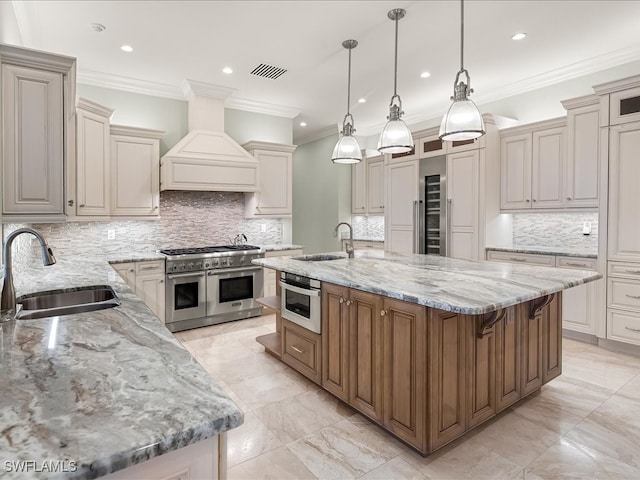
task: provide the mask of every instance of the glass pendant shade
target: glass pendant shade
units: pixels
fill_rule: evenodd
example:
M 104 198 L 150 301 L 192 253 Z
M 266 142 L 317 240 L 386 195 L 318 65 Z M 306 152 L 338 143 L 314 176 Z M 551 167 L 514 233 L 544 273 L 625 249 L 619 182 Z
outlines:
M 463 100 L 455 100 L 452 104 L 442 120 L 439 133 L 440 139 L 448 141 L 456 141 L 474 139 L 484 135 L 485 131 L 484 121 L 479 111 L 474 102 L 469 99 Z
M 331 159 L 333 163 L 344 164 L 354 164 L 362 161 L 362 153 L 359 145 L 355 137 L 343 133 L 334 148 Z
M 414 144 L 411 133 L 405 122 L 399 119 L 388 121 L 380 135 L 377 150 L 381 153 L 403 153 L 411 151 L 414 147 Z

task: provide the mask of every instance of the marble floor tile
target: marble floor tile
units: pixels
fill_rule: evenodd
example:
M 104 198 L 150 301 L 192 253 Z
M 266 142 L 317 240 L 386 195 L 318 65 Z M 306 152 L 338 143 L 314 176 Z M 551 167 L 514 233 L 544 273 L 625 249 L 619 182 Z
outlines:
M 284 446 L 283 446 L 244 462 L 229 469 L 227 473 L 229 480 L 315 480 L 317 477 Z
M 576 480 L 581 479 L 604 480 L 637 480 L 640 476 L 640 470 L 591 449 L 579 443 L 563 438 L 540 456 L 525 469 L 525 480 L 532 480 Z
M 227 459 L 228 467 L 232 467 L 283 445 L 273 433 L 269 431 L 259 419 L 255 415 L 250 412 L 245 411 L 244 423 L 239 427 L 228 431 L 227 442 Z
M 289 398 L 310 390 L 315 391 L 319 388 L 315 384 L 308 382 L 300 375 L 295 372 L 288 370 L 281 370 L 273 373 L 269 373 L 251 378 L 237 383 L 229 383 L 228 385 L 243 402 L 249 410 L 253 410 L 275 402 Z
M 490 422 L 470 439 L 470 443 L 476 444 L 493 451 L 524 469 L 527 465 L 560 439 L 561 435 L 527 419 L 518 415 L 511 414 L 502 416 L 494 422 Z
M 428 477 L 417 469 L 412 466 L 404 459 L 400 456 L 393 459 L 374 469 L 359 478 L 361 480 L 389 480 L 394 479 L 417 480 L 427 480 Z
M 252 411 L 283 443 L 288 443 L 320 429 L 338 422 L 357 413 L 352 408 L 337 399 L 326 391 L 319 389 L 314 389 L 283 399 Z
M 571 377 L 599 386 L 605 387 L 615 391 L 622 387 L 632 379 L 640 372 L 639 368 L 632 366 L 627 366 L 609 363 L 580 356 L 563 358 L 562 374 L 566 376 Z
M 329 480 L 343 480 L 357 478 L 380 466 L 400 454 L 403 450 L 399 443 L 381 432 L 377 432 L 373 425 L 357 425 L 346 419 L 286 445 L 288 449 L 319 478 Z
M 205 355 L 201 363 L 206 370 L 215 378 L 220 379 L 231 385 L 244 381 L 267 375 L 273 375 L 285 371 L 291 371 L 287 365 L 266 353 L 253 354 L 249 353 L 245 356 L 228 359 L 221 361 L 217 358 L 213 359 Z

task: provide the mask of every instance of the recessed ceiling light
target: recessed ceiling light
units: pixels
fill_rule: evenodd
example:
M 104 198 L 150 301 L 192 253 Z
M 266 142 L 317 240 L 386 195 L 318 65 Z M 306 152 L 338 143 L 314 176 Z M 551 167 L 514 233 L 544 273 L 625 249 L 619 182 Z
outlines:
M 298 124 L 302 127 L 306 127 L 307 125 L 307 123 L 303 121 Z
M 426 71 L 425 71 L 420 74 L 421 79 L 422 78 L 427 78 L 431 76 L 430 72 Z
M 129 45 L 123 45 L 119 48 L 121 48 L 121 50 L 128 53 L 133 52 L 133 47 L 132 47 Z
M 366 101 L 366 98 L 361 98 L 357 101 L 360 103 L 366 103 L 367 99 Z
M 222 69 L 223 73 L 228 74 L 234 73 L 233 72 L 232 68 L 228 67 L 225 67 Z
M 514 40 L 520 40 L 525 38 L 526 37 L 526 33 L 517 33 L 512 36 L 513 41 Z

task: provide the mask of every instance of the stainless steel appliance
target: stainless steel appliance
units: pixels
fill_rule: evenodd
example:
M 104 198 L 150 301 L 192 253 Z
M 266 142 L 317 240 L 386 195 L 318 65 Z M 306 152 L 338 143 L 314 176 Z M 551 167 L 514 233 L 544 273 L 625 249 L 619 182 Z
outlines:
M 421 159 L 419 166 L 419 192 L 420 198 L 414 202 L 414 253 L 428 254 L 444 256 L 448 256 L 447 242 L 449 219 L 449 205 L 446 192 L 446 155 L 429 158 Z
M 254 300 L 263 295 L 263 268 L 251 264 L 253 259 L 264 257 L 264 252 L 258 246 L 244 245 L 225 245 L 208 247 L 160 250 L 166 257 L 166 327 L 173 332 L 261 315 L 262 307 Z
M 320 335 L 321 333 L 321 286 L 320 281 L 306 277 L 289 273 L 281 272 L 281 278 L 280 282 L 281 290 L 281 314 L 282 318 L 286 319 Z

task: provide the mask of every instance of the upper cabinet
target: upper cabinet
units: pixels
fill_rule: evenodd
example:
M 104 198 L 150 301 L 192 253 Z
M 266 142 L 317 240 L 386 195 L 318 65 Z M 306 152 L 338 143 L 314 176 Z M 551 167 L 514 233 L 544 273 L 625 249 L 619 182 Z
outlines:
M 352 165 L 352 213 L 365 215 L 368 214 L 380 214 L 384 213 L 384 157 L 381 155 L 373 157 L 370 157 L 357 164 Z
M 2 65 L 2 94 L 1 98 L 2 120 L 2 157 L 3 175 L 2 202 L 3 222 L 42 222 L 65 221 L 64 191 L 65 155 L 70 161 L 75 153 L 73 138 L 76 130 L 73 126 L 74 112 L 73 103 L 75 95 L 75 58 L 60 56 L 0 44 L 0 61 Z
M 265 142 L 252 141 L 242 146 L 259 162 L 258 192 L 245 193 L 245 216 L 249 218 L 254 217 L 288 217 L 292 215 L 292 155 L 297 146 Z
M 501 131 L 501 210 L 512 210 L 565 208 L 565 198 L 563 176 L 567 159 L 566 150 L 566 124 L 564 119 L 560 119 L 507 129 Z
M 597 208 L 599 203 L 600 139 L 600 103 L 598 95 L 590 95 L 561 102 L 567 111 L 567 161 L 565 165 L 565 199 L 567 207 L 590 207 Z

